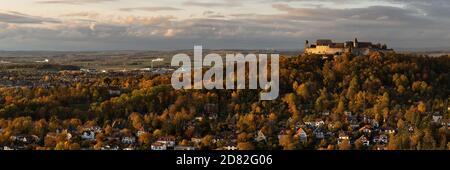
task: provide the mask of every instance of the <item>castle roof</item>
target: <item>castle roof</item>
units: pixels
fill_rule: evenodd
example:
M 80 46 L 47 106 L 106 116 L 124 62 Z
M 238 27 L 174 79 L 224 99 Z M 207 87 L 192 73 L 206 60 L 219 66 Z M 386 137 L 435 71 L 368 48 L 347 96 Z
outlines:
M 316 45 L 319 46 L 325 46 L 333 44 L 332 40 L 326 39 L 320 39 L 316 41 Z

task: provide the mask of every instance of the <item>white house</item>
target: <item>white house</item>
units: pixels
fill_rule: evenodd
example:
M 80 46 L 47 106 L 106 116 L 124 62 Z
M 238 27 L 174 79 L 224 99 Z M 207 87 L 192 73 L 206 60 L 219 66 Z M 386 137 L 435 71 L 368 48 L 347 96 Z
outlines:
M 156 142 L 151 145 L 151 150 L 167 150 L 167 146 L 163 143 L 159 142 Z
M 438 113 L 440 112 L 435 112 L 432 117 L 433 121 L 433 123 L 440 123 L 441 122 L 443 117 L 442 114 Z
M 134 144 L 136 142 L 136 138 L 134 137 L 123 137 L 121 141 L 123 144 Z
M 262 131 L 263 130 L 259 130 L 256 137 L 255 136 L 255 141 L 260 142 L 261 141 L 265 141 L 266 139 L 266 137 Z
M 300 141 L 304 142 L 307 141 L 307 136 L 308 136 L 306 132 L 301 128 L 299 128 L 296 133 L 295 136 L 299 138 L 300 140 Z
M 84 140 L 95 141 L 95 133 L 92 131 L 84 131 L 81 136 L 82 139 Z

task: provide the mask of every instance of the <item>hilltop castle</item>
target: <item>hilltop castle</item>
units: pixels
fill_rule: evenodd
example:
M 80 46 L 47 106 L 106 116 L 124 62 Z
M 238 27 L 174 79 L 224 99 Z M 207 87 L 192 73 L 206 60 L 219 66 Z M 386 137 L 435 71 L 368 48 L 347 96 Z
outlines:
M 351 53 L 357 55 L 366 55 L 370 53 L 375 51 L 382 52 L 393 52 L 393 49 L 388 49 L 386 44 L 382 45 L 380 43 L 376 44 L 372 44 L 371 42 L 359 42 L 357 38 L 356 37 L 354 41 L 348 41 L 344 43 L 335 43 L 331 40 L 325 39 L 321 39 L 316 41 L 316 44 L 312 44 L 310 45 L 308 40 L 306 40 L 304 53 L 307 54 L 331 55 L 337 55 L 345 53 Z

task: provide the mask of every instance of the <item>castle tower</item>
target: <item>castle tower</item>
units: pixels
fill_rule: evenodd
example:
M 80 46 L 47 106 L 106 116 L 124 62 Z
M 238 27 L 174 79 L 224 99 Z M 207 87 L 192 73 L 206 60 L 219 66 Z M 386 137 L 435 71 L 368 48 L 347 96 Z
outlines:
M 306 40 L 305 44 L 305 48 L 304 46 L 305 50 L 308 48 L 309 48 L 309 42 L 310 41 Z
M 359 39 L 355 38 L 354 43 L 354 48 L 358 48 L 358 40 Z

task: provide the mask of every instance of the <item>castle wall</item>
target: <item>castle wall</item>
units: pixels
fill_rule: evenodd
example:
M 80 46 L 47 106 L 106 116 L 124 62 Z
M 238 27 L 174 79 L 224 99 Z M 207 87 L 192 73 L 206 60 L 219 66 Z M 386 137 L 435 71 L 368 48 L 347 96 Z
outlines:
M 316 54 L 333 55 L 339 53 L 344 53 L 345 49 L 346 48 L 331 48 L 328 46 L 317 46 L 314 48 L 309 48 L 305 49 L 305 53 L 310 54 Z

